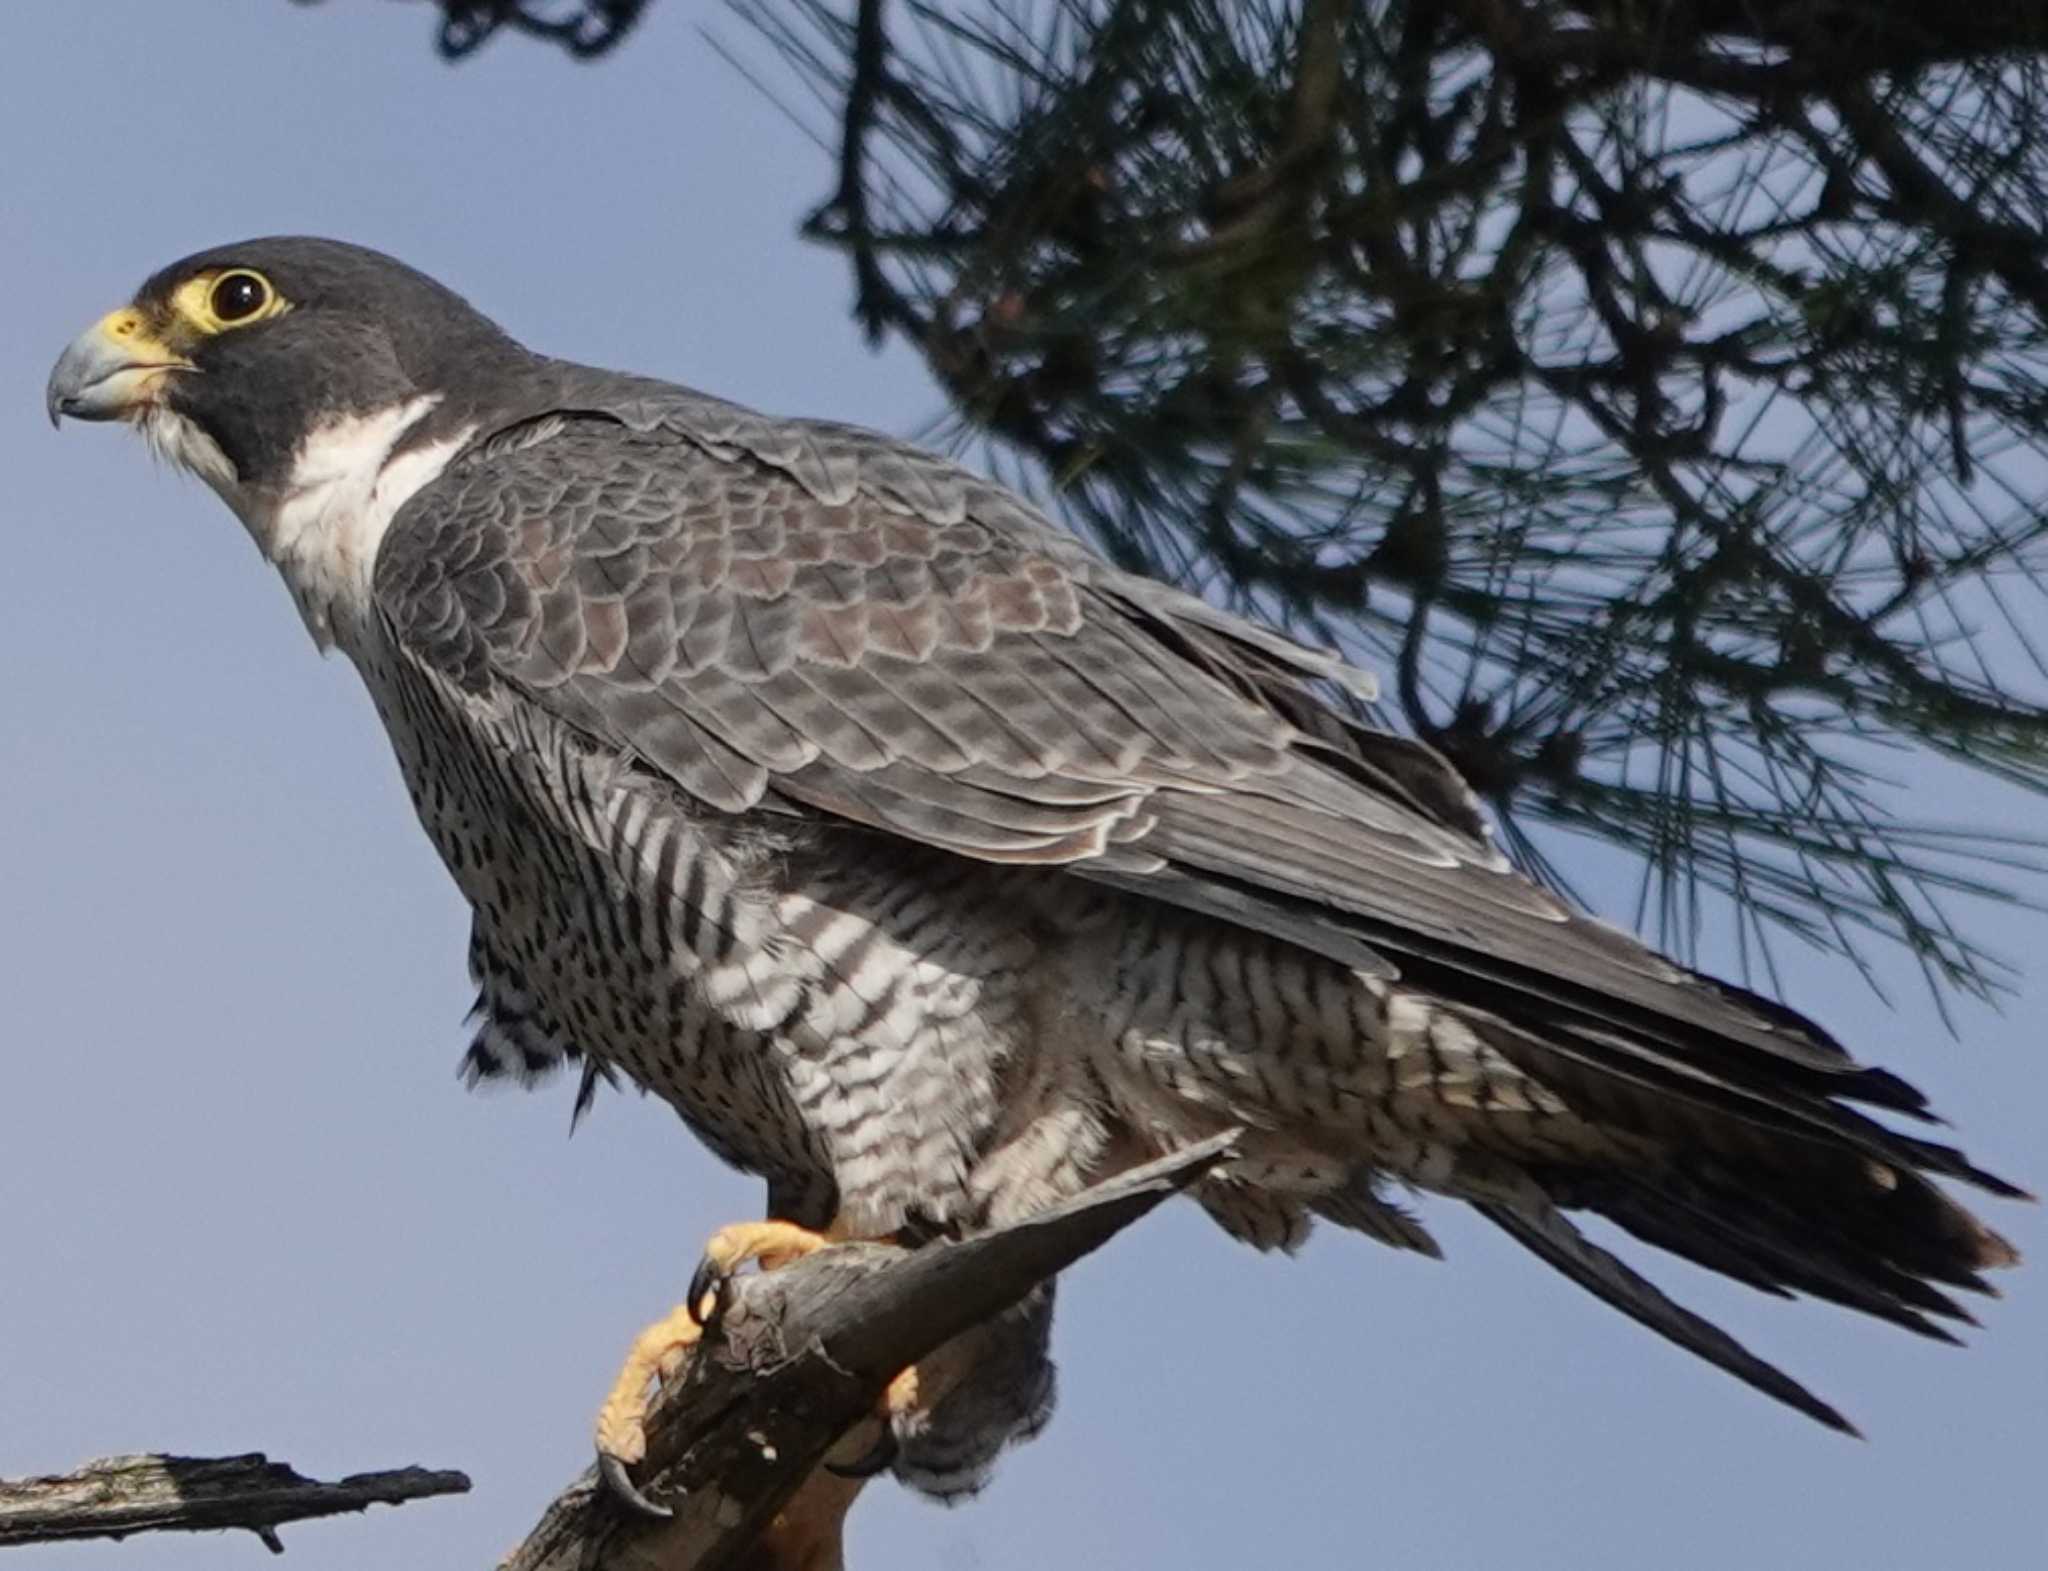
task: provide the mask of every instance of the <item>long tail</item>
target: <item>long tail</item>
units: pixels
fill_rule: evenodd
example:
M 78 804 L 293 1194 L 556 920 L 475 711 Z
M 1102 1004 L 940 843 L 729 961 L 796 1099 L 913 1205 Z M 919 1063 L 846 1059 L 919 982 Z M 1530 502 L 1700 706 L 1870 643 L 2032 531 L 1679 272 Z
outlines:
M 1756 1355 L 1718 1327 L 1673 1300 L 1614 1255 L 1589 1240 L 1552 1204 L 1520 1208 L 1492 1202 L 1476 1202 L 1473 1207 L 1517 1242 L 1575 1282 L 1656 1333 L 1735 1376 L 1747 1384 L 1834 1429 L 1854 1435 L 1859 1433 L 1848 1419 L 1789 1375 Z
M 1551 1267 L 1662 1336 L 1833 1429 L 1856 1432 L 1841 1413 L 1715 1326 L 1672 1300 L 1620 1259 L 1585 1237 L 1564 1213 L 1568 1207 L 1602 1214 L 1641 1240 L 1777 1297 L 1801 1293 L 1837 1303 L 1942 1342 L 1959 1340 L 1943 1323 L 1976 1324 L 1949 1289 L 1996 1297 L 1982 1272 L 2018 1263 L 2018 1251 L 1917 1170 L 1878 1161 L 1855 1147 L 1753 1133 L 1746 1153 L 1730 1149 L 1725 1126 L 1648 1162 L 1520 1162 L 1468 1152 L 1448 1188 Z M 2002 1196 L 2025 1197 L 2017 1188 L 1957 1160 L 1971 1182 Z

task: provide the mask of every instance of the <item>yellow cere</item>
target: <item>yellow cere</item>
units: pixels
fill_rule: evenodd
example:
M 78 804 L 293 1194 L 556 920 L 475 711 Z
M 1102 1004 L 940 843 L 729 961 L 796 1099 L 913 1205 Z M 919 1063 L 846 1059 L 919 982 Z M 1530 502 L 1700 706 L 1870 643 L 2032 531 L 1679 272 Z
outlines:
M 110 312 L 96 324 L 97 332 L 111 343 L 118 346 L 130 359 L 155 364 L 183 363 L 183 359 L 151 331 L 148 319 L 142 311 L 131 305 Z

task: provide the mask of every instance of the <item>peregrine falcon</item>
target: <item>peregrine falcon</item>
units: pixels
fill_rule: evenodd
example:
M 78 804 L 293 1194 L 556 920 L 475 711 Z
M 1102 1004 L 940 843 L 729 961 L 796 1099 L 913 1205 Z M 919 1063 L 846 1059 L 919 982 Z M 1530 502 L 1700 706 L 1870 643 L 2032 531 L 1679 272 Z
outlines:
M 849 1238 L 941 1239 L 1015 1220 L 1124 1169 L 1236 1126 L 1236 1157 L 1195 1192 L 1219 1226 L 1260 1249 L 1298 1247 L 1316 1218 L 1431 1256 L 1437 1244 L 1400 1197 L 1418 1191 L 1464 1201 L 1545 1262 L 1658 1333 L 1826 1425 L 1849 1428 L 1833 1408 L 1583 1236 L 1567 1212 L 1603 1215 L 1638 1239 L 1780 1296 L 1812 1294 L 1937 1338 L 2016 1251 L 1934 1182 L 2022 1193 L 1898 1120 L 1927 1120 L 1924 1097 L 1785 1007 L 1672 963 L 1525 879 L 1496 849 L 1472 794 L 1436 753 L 1362 719 L 1371 681 L 1338 659 L 1109 563 L 1017 494 L 939 456 L 845 424 L 769 417 L 682 386 L 536 355 L 437 282 L 379 253 L 328 240 L 269 237 L 176 261 L 66 348 L 47 386 L 50 415 L 125 421 L 221 495 L 283 577 L 316 644 L 344 652 L 369 688 L 424 828 L 475 912 L 468 959 L 481 996 L 467 1074 L 534 1079 L 571 1060 L 661 1096 L 717 1155 L 767 1181 L 766 1220 L 718 1234 L 685 1307 L 641 1338 L 599 1422 L 614 1469 L 639 1457 L 644 1386 L 688 1347 L 711 1275 Z M 955 1344 L 945 1382 L 899 1381 L 885 1419 L 897 1476 L 939 1494 L 975 1486 L 1002 1445 L 1039 1428 L 1051 1405 L 1048 1292 Z

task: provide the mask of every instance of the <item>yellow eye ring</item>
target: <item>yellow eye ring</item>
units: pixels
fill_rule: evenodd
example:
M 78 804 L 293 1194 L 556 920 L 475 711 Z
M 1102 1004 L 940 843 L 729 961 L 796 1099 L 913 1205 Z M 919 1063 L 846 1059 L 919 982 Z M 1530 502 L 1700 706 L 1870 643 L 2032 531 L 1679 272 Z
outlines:
M 253 271 L 237 269 L 223 274 L 214 282 L 208 296 L 208 307 L 217 322 L 230 325 L 249 320 L 261 312 L 271 303 L 273 292 L 267 280 Z

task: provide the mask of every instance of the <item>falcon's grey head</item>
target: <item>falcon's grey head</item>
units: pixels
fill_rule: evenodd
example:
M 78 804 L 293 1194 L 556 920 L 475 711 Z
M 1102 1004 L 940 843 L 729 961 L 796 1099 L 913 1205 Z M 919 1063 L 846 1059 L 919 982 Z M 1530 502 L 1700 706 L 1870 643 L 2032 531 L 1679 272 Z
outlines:
M 478 402 L 501 395 L 505 376 L 535 359 L 459 296 L 428 276 L 376 251 L 326 239 L 283 237 L 250 240 L 194 254 L 155 273 L 131 300 L 81 333 L 62 354 L 48 382 L 47 407 L 51 418 L 128 419 L 155 428 L 167 451 L 189 462 L 208 446 L 216 449 L 241 487 L 271 487 L 288 476 L 300 446 L 321 427 L 371 417 L 427 396 L 449 412 L 437 425 L 470 419 Z
M 517 418 L 546 366 L 445 286 L 381 253 L 332 240 L 282 237 L 250 240 L 198 253 L 156 272 L 133 297 L 73 339 L 51 373 L 46 396 L 51 419 L 127 420 L 140 428 L 157 451 L 207 480 L 230 504 L 291 585 L 317 638 L 327 640 L 335 604 L 365 583 L 377 538 L 404 498 L 433 475 L 473 432 Z

